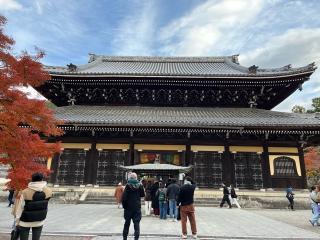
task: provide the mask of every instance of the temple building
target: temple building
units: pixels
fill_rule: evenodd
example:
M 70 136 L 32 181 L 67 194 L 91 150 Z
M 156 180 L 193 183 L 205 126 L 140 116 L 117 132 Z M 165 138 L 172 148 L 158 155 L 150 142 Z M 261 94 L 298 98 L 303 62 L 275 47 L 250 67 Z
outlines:
M 90 54 L 88 63 L 80 66 L 70 64 L 65 67 L 57 67 L 45 66 L 52 79 L 36 89 L 58 107 L 54 109 L 56 117 L 64 121 L 61 127 L 66 132 L 63 136 L 49 141 L 62 141 L 63 151 L 48 161 L 48 165 L 54 172 L 51 176 L 51 183 L 62 185 L 113 185 L 125 179 L 125 171 L 134 170 L 141 176 L 166 178 L 177 177 L 179 173 L 184 172 L 193 177 L 199 187 L 216 188 L 223 182 L 234 185 L 239 188 L 255 189 L 268 188 L 282 188 L 289 184 L 296 188 L 306 188 L 306 174 L 303 151 L 303 146 L 308 142 L 309 136 L 320 135 L 320 119 L 318 114 L 298 114 L 271 110 L 298 89 L 302 89 L 303 83 L 308 80 L 316 68 L 314 64 L 292 69 L 291 64 L 280 68 L 264 69 L 254 65 L 248 68 L 239 64 L 237 55 L 220 57 L 130 57 L 106 56 Z

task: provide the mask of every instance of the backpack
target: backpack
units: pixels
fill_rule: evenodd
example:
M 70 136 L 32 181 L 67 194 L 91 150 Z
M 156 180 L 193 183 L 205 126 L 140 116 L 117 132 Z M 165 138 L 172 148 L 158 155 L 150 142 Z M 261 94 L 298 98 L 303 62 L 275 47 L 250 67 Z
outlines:
M 165 200 L 165 194 L 163 190 L 159 190 L 159 195 L 158 199 L 160 202 L 164 202 Z

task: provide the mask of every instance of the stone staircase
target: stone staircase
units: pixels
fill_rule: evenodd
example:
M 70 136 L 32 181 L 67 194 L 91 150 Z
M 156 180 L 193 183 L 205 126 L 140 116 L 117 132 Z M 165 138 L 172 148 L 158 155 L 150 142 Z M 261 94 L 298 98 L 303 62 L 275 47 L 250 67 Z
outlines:
M 85 199 L 83 201 L 79 201 L 78 203 L 83 204 L 116 204 L 114 196 L 104 192 L 98 192 L 90 191 L 87 195 Z M 195 198 L 195 202 L 196 206 L 216 207 L 218 207 L 220 203 L 221 199 L 222 198 L 214 197 L 212 198 Z M 144 205 L 144 199 L 141 199 L 142 205 Z

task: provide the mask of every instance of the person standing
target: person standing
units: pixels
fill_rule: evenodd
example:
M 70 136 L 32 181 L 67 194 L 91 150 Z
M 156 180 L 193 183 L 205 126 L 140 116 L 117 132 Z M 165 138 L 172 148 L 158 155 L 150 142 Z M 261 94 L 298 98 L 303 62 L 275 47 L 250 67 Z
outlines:
M 289 185 L 288 184 L 286 191 L 286 198 L 287 198 L 289 202 L 288 207 L 288 209 L 294 210 L 294 197 L 293 188 Z
M 32 229 L 32 240 L 39 240 L 41 235 L 42 229 L 47 215 L 49 199 L 52 197 L 52 192 L 47 186 L 46 188 L 47 182 L 43 180 L 43 174 L 38 172 L 37 172 L 32 175 L 32 181 L 29 183 L 27 188 L 23 190 L 16 201 L 13 213 L 20 237 L 20 240 L 28 240 L 30 228 Z
M 241 208 L 240 204 L 239 204 L 237 199 L 237 195 L 235 191 L 234 187 L 231 183 L 230 188 L 230 199 L 231 205 L 234 204 L 239 208 Z
M 167 217 L 167 200 L 166 193 L 167 189 L 166 189 L 164 184 L 162 183 L 160 183 L 160 188 L 158 190 L 157 194 L 156 194 L 158 197 L 160 213 L 160 219 L 166 219 Z
M 147 181 L 145 189 L 145 215 L 148 216 L 151 214 L 151 181 Z
M 124 189 L 124 188 L 121 182 L 119 182 L 118 185 L 115 190 L 114 196 L 116 199 L 116 203 L 117 201 L 118 208 L 121 208 L 121 201 Z
M 177 221 L 177 214 L 178 216 L 177 207 L 177 199 L 180 189 L 179 185 L 176 183 L 176 179 L 172 179 L 170 184 L 167 189 L 167 197 L 169 201 L 169 214 L 171 219 L 172 217 L 172 221 Z
M 310 220 L 309 218 L 309 222 L 310 222 L 312 226 L 319 226 L 319 222 L 318 222 L 320 215 L 319 216 L 318 201 L 317 195 L 319 192 L 319 187 L 312 186 L 310 190 L 311 190 L 310 195 L 310 200 L 312 211 L 312 215 Z
M 124 217 L 125 221 L 123 231 L 123 240 L 127 240 L 127 238 L 131 221 L 132 219 L 134 226 L 134 239 L 139 240 L 140 232 L 141 210 L 141 198 L 145 196 L 144 190 L 142 185 L 137 179 L 137 174 L 132 172 L 128 176 L 128 182 L 125 187 L 122 197 L 122 205 L 124 209 Z
M 187 239 L 187 219 L 188 217 L 191 227 L 192 235 L 194 239 L 197 239 L 197 231 L 195 215 L 194 200 L 194 193 L 196 186 L 195 184 L 190 177 L 186 177 L 183 187 L 182 185 L 178 194 L 178 199 L 177 204 L 180 205 L 181 222 L 182 232 L 182 239 Z
M 222 200 L 220 204 L 220 207 L 221 209 L 226 201 L 227 203 L 230 209 L 231 208 L 232 208 L 229 197 L 229 191 L 227 187 L 223 182 L 221 185 L 223 188 L 223 196 Z
M 8 203 L 8 207 L 12 207 L 10 206 L 14 204 L 14 199 L 13 201 L 14 197 L 14 189 L 11 188 L 7 191 L 9 191 L 8 199 L 9 205 Z
M 157 192 L 159 188 L 159 182 L 157 181 L 155 182 L 154 183 L 151 188 L 151 197 L 153 212 L 154 215 L 157 216 L 159 215 L 159 201 L 156 195 Z

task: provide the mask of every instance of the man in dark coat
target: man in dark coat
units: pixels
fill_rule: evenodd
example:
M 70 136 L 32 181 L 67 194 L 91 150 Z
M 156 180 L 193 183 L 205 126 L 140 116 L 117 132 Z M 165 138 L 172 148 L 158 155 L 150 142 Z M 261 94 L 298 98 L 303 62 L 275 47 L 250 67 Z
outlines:
M 177 200 L 180 189 L 180 186 L 177 184 L 175 179 L 173 179 L 172 178 L 171 183 L 167 188 L 167 193 L 166 191 L 167 197 L 167 198 L 169 201 L 169 209 L 170 219 L 171 217 L 173 221 L 177 221 L 177 214 L 178 216 L 177 207 Z
M 123 240 L 127 240 L 127 238 L 131 221 L 132 219 L 134 226 L 134 239 L 137 240 L 139 239 L 140 231 L 141 209 L 141 198 L 145 196 L 144 190 L 142 185 L 137 179 L 137 174 L 135 173 L 131 173 L 128 178 L 128 182 L 123 193 L 122 198 L 122 205 L 124 209 L 124 217 L 125 221 L 123 231 Z
M 223 196 L 222 200 L 220 204 L 220 207 L 221 209 L 226 201 L 229 206 L 229 208 L 232 208 L 229 197 L 229 191 L 227 187 L 223 182 L 221 185 L 223 188 Z
M 197 231 L 195 215 L 194 200 L 194 193 L 196 186 L 195 184 L 190 177 L 187 177 L 184 182 L 184 184 L 185 185 L 181 186 L 178 196 L 178 199 L 177 204 L 180 204 L 181 223 L 182 231 L 182 239 L 187 239 L 187 219 L 188 217 L 191 227 L 191 229 L 193 237 L 195 240 L 197 237 Z

